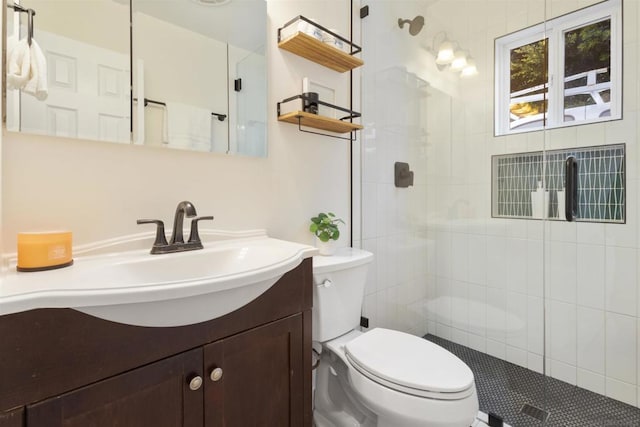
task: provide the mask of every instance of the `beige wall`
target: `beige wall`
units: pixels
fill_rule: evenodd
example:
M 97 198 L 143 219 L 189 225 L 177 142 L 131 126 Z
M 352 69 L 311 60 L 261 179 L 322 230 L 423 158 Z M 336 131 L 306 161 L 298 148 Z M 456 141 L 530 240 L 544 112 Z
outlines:
M 38 41 L 38 31 L 43 30 L 110 50 L 125 53 L 129 53 L 129 8 L 125 5 L 112 0 L 29 0 L 22 3 L 27 7 L 34 9 L 36 13 L 34 20 L 34 38 Z M 23 13 L 21 21 L 26 24 L 26 18 Z
M 303 76 L 315 77 L 335 87 L 337 104 L 348 106 L 349 74 L 339 74 L 278 49 L 276 41 L 277 27 L 300 13 L 348 35 L 349 4 L 347 0 L 321 1 L 268 1 L 267 47 L 268 63 L 268 119 L 269 157 L 265 160 L 102 143 L 13 134 L 4 134 L 2 156 L 3 252 L 14 252 L 17 231 L 67 227 L 73 231 L 75 245 L 146 230 L 135 223 L 137 218 L 154 217 L 171 222 L 176 204 L 182 200 L 192 200 L 200 214 L 215 215 L 214 227 L 220 229 L 266 228 L 272 236 L 312 244 L 312 236 L 307 230 L 309 217 L 321 210 L 331 210 L 347 220 L 349 216 L 349 142 L 302 133 L 294 126 L 276 122 L 276 102 L 300 92 Z M 343 246 L 348 244 L 349 228 L 347 224 L 340 242 Z

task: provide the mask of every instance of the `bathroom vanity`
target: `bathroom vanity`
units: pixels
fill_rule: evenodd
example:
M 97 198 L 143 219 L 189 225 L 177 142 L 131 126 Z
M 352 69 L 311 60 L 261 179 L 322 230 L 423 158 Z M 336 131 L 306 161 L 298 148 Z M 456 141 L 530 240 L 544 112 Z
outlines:
M 311 426 L 311 349 L 312 261 L 307 257 L 298 266 L 284 274 L 275 284 L 250 303 L 221 317 L 190 325 L 170 327 L 135 326 L 104 320 L 67 308 L 37 309 L 0 316 L 0 427 L 109 426 L 294 426 Z

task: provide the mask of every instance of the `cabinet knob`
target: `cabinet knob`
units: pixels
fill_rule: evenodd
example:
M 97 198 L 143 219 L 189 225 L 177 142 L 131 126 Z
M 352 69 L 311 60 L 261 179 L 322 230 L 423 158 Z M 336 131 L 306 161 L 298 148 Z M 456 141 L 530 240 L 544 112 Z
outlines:
M 202 385 L 203 382 L 202 377 L 198 376 L 196 376 L 190 380 L 189 385 L 190 390 L 194 391 L 199 390 Z
M 223 370 L 220 368 L 216 368 L 212 370 L 210 376 L 211 380 L 215 382 L 219 381 L 222 378 L 223 374 Z

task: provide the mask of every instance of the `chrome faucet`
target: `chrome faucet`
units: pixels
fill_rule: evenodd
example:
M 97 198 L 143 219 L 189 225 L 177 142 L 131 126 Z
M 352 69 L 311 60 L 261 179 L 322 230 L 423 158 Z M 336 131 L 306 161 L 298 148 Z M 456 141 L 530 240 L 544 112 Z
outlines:
M 137 220 L 137 224 L 147 224 L 151 223 L 157 225 L 155 240 L 150 253 L 153 254 L 160 254 L 202 249 L 203 247 L 199 236 L 198 227 L 198 222 L 202 220 L 213 220 L 214 216 L 209 216 L 197 217 L 196 209 L 190 201 L 183 201 L 178 204 L 175 212 L 172 235 L 170 241 L 167 242 L 165 234 L 163 221 L 154 219 L 141 219 Z M 185 216 L 192 219 L 189 239 L 185 244 L 183 234 L 183 224 Z

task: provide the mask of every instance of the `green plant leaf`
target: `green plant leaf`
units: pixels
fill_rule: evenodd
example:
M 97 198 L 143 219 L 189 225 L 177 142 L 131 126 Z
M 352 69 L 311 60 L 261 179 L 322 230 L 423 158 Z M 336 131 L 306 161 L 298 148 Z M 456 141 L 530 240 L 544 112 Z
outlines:
M 339 230 L 336 229 L 332 234 L 331 238 L 334 240 L 338 240 L 340 235 L 340 234 Z
M 318 225 L 316 223 L 312 223 L 309 228 L 309 230 L 313 233 L 315 233 L 318 229 Z
M 319 213 L 318 216 L 320 219 L 324 219 L 328 217 L 327 216 L 325 213 Z
M 335 217 L 335 214 L 331 212 L 328 212 L 328 216 L 331 217 Z
M 312 217 L 311 220 L 313 223 L 318 224 L 321 222 L 320 218 L 316 217 Z
M 324 231 L 322 231 L 317 237 L 323 242 L 327 242 L 330 238 L 330 234 L 328 232 Z

